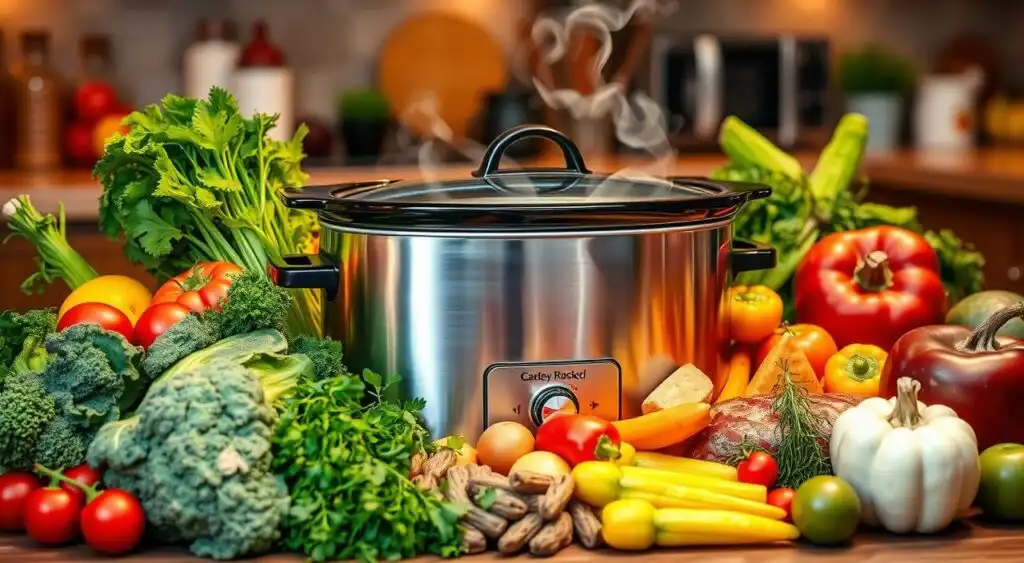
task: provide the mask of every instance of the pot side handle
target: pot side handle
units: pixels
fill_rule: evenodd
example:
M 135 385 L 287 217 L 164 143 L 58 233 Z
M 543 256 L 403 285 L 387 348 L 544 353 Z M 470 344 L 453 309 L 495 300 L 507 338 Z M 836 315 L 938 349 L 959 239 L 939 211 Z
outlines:
M 340 270 L 337 264 L 322 258 L 318 255 L 287 255 L 282 257 L 283 263 L 272 260 L 268 266 L 268 276 L 277 287 L 299 289 L 324 289 L 327 301 L 333 301 L 336 297 L 339 289 L 340 279 Z
M 777 251 L 769 245 L 740 240 L 734 240 L 730 254 L 731 269 L 734 274 L 747 271 L 765 270 L 774 268 L 777 264 Z

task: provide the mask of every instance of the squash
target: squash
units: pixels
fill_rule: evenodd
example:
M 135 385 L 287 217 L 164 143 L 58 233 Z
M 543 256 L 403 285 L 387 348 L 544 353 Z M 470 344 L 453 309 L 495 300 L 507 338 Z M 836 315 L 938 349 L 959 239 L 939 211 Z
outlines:
M 881 527 L 893 533 L 934 533 L 945 528 L 963 511 L 971 505 L 979 487 L 980 469 L 976 437 L 969 424 L 958 417 L 952 409 L 941 405 L 927 406 L 916 400 L 921 383 L 905 376 L 897 381 L 898 396 L 891 399 L 869 398 L 841 414 L 834 425 L 830 442 L 830 456 L 835 474 L 849 482 L 859 495 L 862 506 L 862 523 Z
M 805 353 L 796 343 L 793 334 L 789 332 L 785 332 L 776 343 L 758 368 L 745 389 L 744 395 L 769 394 L 775 394 L 781 378 L 783 364 L 787 368 L 794 383 L 811 393 L 822 393 L 822 388 L 818 378 Z

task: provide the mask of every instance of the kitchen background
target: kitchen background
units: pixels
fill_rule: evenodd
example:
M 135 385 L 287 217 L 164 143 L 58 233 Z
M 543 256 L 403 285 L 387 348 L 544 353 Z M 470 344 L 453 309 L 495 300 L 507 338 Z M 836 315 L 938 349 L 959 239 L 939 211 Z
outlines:
M 305 145 L 310 170 L 400 164 L 424 165 L 416 140 L 439 135 L 449 141 L 441 157 L 467 163 L 496 132 L 521 121 L 543 121 L 570 133 L 589 159 L 630 151 L 616 141 L 607 120 L 579 119 L 541 102 L 532 81 L 589 94 L 601 86 L 587 72 L 598 55 L 595 38 L 572 38 L 568 55 L 555 65 L 544 65 L 529 35 L 534 22 L 547 15 L 563 17 L 582 0 L 0 0 L 0 82 L 14 87 L 0 90 L 0 169 L 0 200 L 27 192 L 43 211 L 53 211 L 58 200 L 67 204 L 72 244 L 106 271 L 133 271 L 95 230 L 97 186 L 87 172 L 105 138 L 118 129 L 122 116 L 169 93 L 204 94 L 211 81 L 230 86 L 243 108 L 283 113 L 282 122 L 308 123 L 312 130 Z M 1024 2 L 1003 0 L 604 0 L 606 23 L 636 7 L 659 6 L 655 18 L 638 16 L 613 36 L 614 51 L 603 78 L 628 83 L 628 91 L 650 96 L 662 111 L 678 159 L 696 159 L 683 168 L 705 174 L 721 162 L 713 133 L 722 114 L 737 113 L 796 155 L 815 155 L 843 110 L 861 111 L 870 117 L 872 158 L 865 165 L 875 201 L 916 206 L 930 227 L 951 227 L 985 253 L 991 287 L 1024 290 L 1024 152 L 1016 147 L 1024 138 L 1024 69 L 1019 63 L 1024 55 Z M 723 58 L 723 89 L 715 96 L 700 90 L 701 70 L 710 59 L 701 34 L 716 37 L 714 53 Z M 16 240 L 0 248 L 0 262 L 11 265 L 11 288 L 32 270 L 31 248 Z M 59 302 L 59 293 L 2 303 L 20 307 Z M 694 82 L 699 92 L 672 90 L 672 84 Z M 518 157 L 536 154 L 536 147 L 523 146 Z M 13 96 L 18 87 L 35 97 Z M 702 115 L 712 121 L 702 134 Z

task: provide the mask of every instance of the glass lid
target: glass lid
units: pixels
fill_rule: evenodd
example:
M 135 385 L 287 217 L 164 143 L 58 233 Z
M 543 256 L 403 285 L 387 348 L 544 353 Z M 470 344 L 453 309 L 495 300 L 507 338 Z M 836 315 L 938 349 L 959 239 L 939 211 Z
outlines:
M 593 174 L 586 168 L 579 150 L 567 137 L 549 127 L 526 125 L 506 131 L 490 144 L 478 169 L 467 179 L 435 182 L 411 181 L 381 181 L 310 187 L 286 192 L 285 199 L 289 207 L 319 210 L 322 221 L 351 228 L 400 228 L 404 230 L 514 229 L 574 230 L 600 228 L 623 228 L 711 221 L 731 218 L 747 200 L 768 197 L 771 188 L 757 184 L 712 181 L 705 178 L 678 177 L 662 178 L 632 174 Z M 501 159 L 507 147 L 522 139 L 536 136 L 551 140 L 561 148 L 566 161 L 566 168 L 498 169 Z

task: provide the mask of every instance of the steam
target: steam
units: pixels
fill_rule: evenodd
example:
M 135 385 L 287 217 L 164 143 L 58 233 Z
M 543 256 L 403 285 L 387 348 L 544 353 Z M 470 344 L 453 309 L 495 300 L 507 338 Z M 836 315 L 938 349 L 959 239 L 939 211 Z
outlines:
M 532 39 L 541 51 L 542 58 L 546 64 L 556 63 L 566 55 L 571 34 L 576 30 L 593 33 L 598 38 L 600 46 L 593 66 L 590 70 L 590 78 L 595 87 L 594 93 L 587 95 L 572 89 L 550 88 L 536 78 L 532 81 L 544 102 L 552 108 L 567 110 L 574 119 L 597 119 L 611 117 L 617 139 L 628 147 L 646 152 L 655 157 L 654 161 L 643 166 L 629 167 L 614 173 L 593 195 L 606 191 L 608 186 L 621 184 L 613 181 L 621 179 L 665 182 L 664 178 L 676 156 L 667 136 L 664 114 L 656 102 L 644 93 L 637 92 L 627 98 L 624 84 L 604 81 L 602 72 L 613 52 L 612 32 L 622 30 L 635 16 L 652 17 L 673 7 L 657 0 L 634 0 L 626 10 L 595 2 L 585 5 L 573 11 L 560 22 L 550 17 L 538 19 L 531 30 Z

